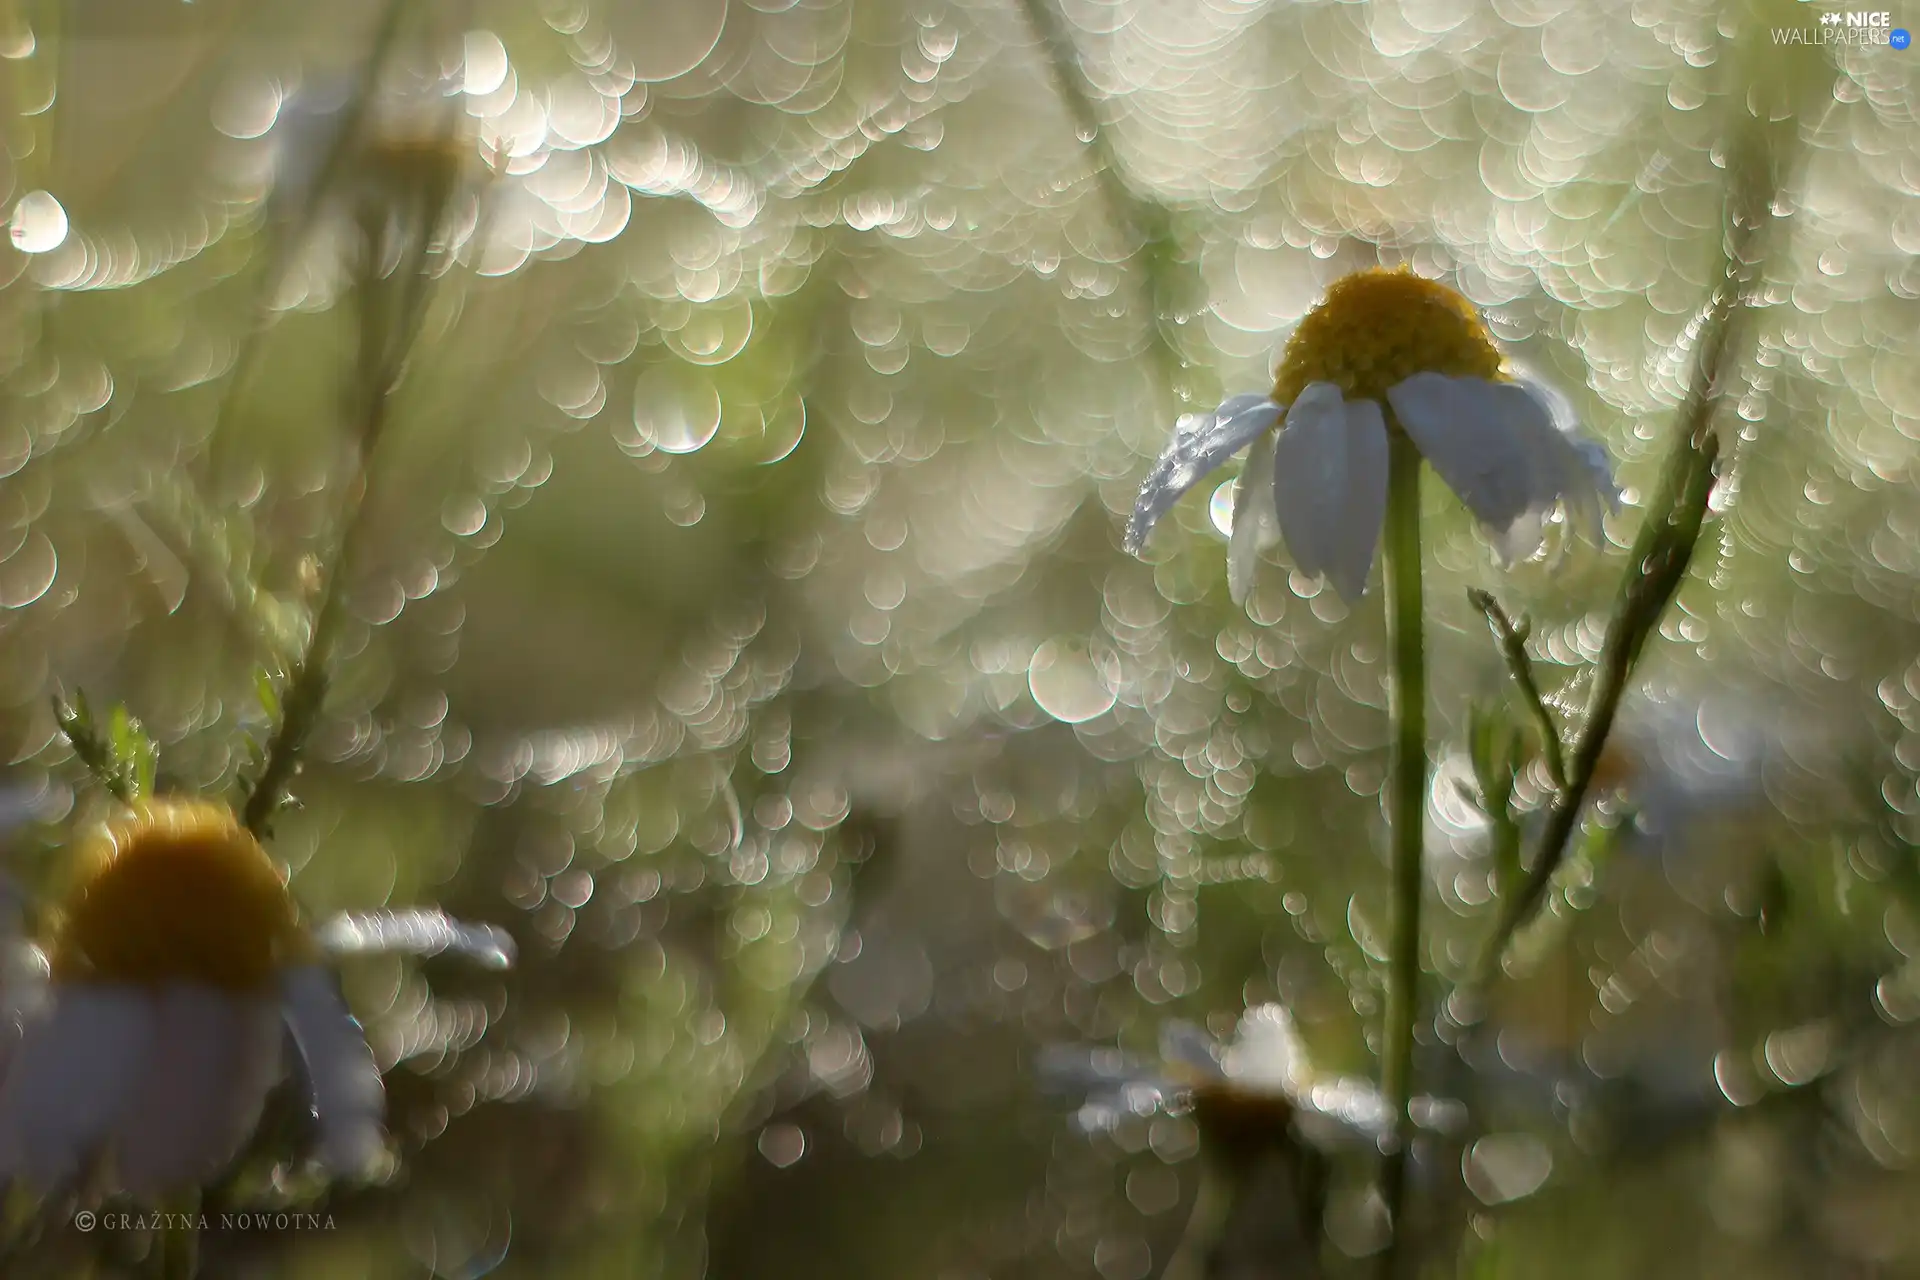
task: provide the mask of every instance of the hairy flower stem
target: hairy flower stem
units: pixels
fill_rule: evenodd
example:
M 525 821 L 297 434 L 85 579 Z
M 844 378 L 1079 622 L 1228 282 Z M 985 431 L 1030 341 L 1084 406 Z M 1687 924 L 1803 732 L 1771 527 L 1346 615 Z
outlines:
M 249 832 L 264 839 L 271 820 L 285 802 L 309 736 L 317 725 L 331 675 L 334 648 L 347 614 L 343 585 L 350 581 L 367 535 L 368 490 L 375 475 L 374 454 L 384 436 L 405 366 L 425 319 L 433 275 L 428 268 L 436 237 L 459 182 L 454 147 L 459 113 L 450 106 L 442 113 L 437 153 L 446 162 L 419 166 L 412 187 L 386 201 L 370 201 L 359 209 L 362 238 L 358 300 L 359 342 L 350 402 L 353 455 L 341 513 L 338 552 L 327 571 L 307 648 L 289 675 L 280 716 L 259 775 L 246 798 L 242 817 Z M 397 221 L 401 237 L 396 268 L 384 273 L 385 238 Z
M 339 585 L 347 579 L 357 554 L 366 490 L 366 450 L 361 451 L 360 471 L 350 488 L 345 533 L 338 558 L 329 573 L 307 648 L 290 674 L 280 720 L 268 747 L 262 771 L 249 793 L 242 813 L 245 826 L 257 837 L 265 839 L 271 820 L 285 802 L 307 740 L 318 722 L 329 679 L 334 649 L 345 614 L 345 599 Z
M 334 648 L 347 613 L 343 584 L 350 581 L 366 532 L 367 492 L 372 474 L 372 458 L 387 425 L 402 364 L 416 336 L 427 296 L 426 257 L 429 237 L 444 204 L 445 192 L 436 194 L 409 254 L 394 278 L 378 277 L 371 246 L 360 286 L 361 349 L 355 391 L 355 432 L 352 474 L 346 487 L 338 553 L 326 574 L 319 607 L 305 651 L 289 676 L 280 719 L 267 749 L 264 765 L 245 801 L 242 821 L 256 837 L 265 838 L 271 820 L 284 803 L 308 739 L 317 725 L 330 678 Z
M 1395 1118 L 1396 1139 L 1383 1164 L 1380 1189 L 1392 1229 L 1391 1243 L 1379 1257 L 1382 1278 L 1398 1275 L 1406 1242 L 1403 1217 L 1408 1153 L 1414 1133 L 1408 1108 L 1413 1091 L 1413 1051 L 1418 1012 L 1424 874 L 1422 848 L 1428 773 L 1425 721 L 1426 691 L 1422 596 L 1419 477 L 1422 458 L 1412 440 L 1399 430 L 1391 432 L 1383 560 L 1391 670 L 1389 692 L 1392 750 L 1387 800 L 1391 841 L 1392 927 L 1381 1082 Z

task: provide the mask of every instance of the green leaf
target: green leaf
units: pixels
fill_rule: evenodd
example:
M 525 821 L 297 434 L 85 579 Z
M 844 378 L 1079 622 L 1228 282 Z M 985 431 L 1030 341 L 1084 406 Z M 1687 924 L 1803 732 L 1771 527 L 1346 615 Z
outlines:
M 1504 706 L 1475 703 L 1469 710 L 1468 748 L 1478 792 L 1475 801 L 1490 825 L 1490 843 L 1494 862 L 1496 894 L 1516 882 L 1519 872 L 1520 832 L 1513 813 L 1512 797 L 1524 751 L 1524 730 L 1513 721 Z
M 1498 1233 L 1491 1233 L 1487 1235 L 1469 1234 L 1462 1252 L 1458 1273 L 1460 1280 L 1498 1280 L 1508 1272 L 1506 1264 L 1509 1252 Z
M 110 741 L 112 756 L 112 771 L 124 787 L 123 800 L 131 804 L 145 799 L 152 794 L 159 749 L 123 704 L 114 708 L 110 724 Z
M 259 667 L 255 673 L 255 690 L 257 699 L 269 722 L 276 723 L 280 720 L 282 709 L 281 700 L 271 672 L 266 667 Z
M 1489 818 L 1497 818 L 1509 810 L 1523 748 L 1523 731 L 1510 720 L 1504 710 L 1477 704 L 1470 710 L 1469 729 L 1469 753 L 1483 806 Z
M 115 795 L 124 798 L 125 784 L 116 771 L 114 754 L 110 745 L 99 736 L 91 708 L 83 691 L 76 691 L 71 704 L 56 695 L 53 702 L 56 720 L 81 763 L 97 781 Z
M 124 705 L 116 705 L 109 719 L 104 737 L 83 691 L 76 691 L 71 704 L 57 694 L 52 701 L 56 720 L 81 763 L 97 781 L 123 803 L 132 805 L 152 794 L 158 762 L 158 747 Z

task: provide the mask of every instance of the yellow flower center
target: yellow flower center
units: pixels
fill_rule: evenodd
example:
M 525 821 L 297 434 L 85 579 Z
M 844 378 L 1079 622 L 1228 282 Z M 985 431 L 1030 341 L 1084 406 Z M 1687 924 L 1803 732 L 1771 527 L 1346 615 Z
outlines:
M 1285 1148 L 1295 1109 L 1293 1102 L 1282 1093 L 1242 1089 L 1223 1083 L 1215 1083 L 1193 1090 L 1191 1111 L 1202 1139 L 1203 1150 L 1230 1170 L 1249 1170 L 1263 1158 Z
M 82 852 L 88 865 L 64 904 L 47 949 L 55 981 L 128 983 L 151 986 L 172 982 L 196 982 L 234 991 L 261 992 L 271 989 L 281 968 L 307 958 L 312 949 L 278 868 L 227 808 L 205 803 L 157 802 L 129 820 L 108 825 Z
M 1340 387 L 1346 399 L 1371 399 L 1386 405 L 1386 391 L 1417 372 L 1499 379 L 1501 358 L 1475 308 L 1456 291 L 1404 269 L 1373 268 L 1349 275 L 1332 284 L 1325 299 L 1302 320 L 1287 344 L 1275 385 L 1274 400 L 1289 406 L 1309 383 L 1328 382 Z

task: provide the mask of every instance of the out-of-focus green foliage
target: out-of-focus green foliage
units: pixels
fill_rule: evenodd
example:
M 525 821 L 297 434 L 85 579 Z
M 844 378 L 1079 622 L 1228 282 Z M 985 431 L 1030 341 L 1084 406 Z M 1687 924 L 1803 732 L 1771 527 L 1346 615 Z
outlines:
M 0 726 L 20 811 L 9 864 L 38 881 L 103 802 L 86 779 L 161 754 L 156 788 L 236 795 L 257 774 L 355 502 L 365 530 L 344 574 L 331 683 L 270 845 L 312 913 L 428 902 L 511 931 L 522 959 L 511 974 L 366 958 L 345 975 L 386 1074 L 400 1173 L 331 1195 L 332 1231 L 209 1234 L 206 1267 L 331 1275 L 1150 1277 L 1179 1247 L 1202 1164 L 1188 1117 L 1142 1114 L 1089 1137 L 1039 1090 L 1037 1049 L 1060 1041 L 1147 1047 L 1173 1016 L 1225 1033 L 1246 1005 L 1282 1000 L 1328 1071 L 1373 1074 L 1386 950 L 1384 628 L 1373 596 L 1352 609 L 1274 555 L 1241 611 L 1223 581 L 1224 495 L 1183 502 L 1140 562 L 1120 553 L 1119 526 L 1175 415 L 1266 384 L 1274 351 L 1331 278 L 1382 260 L 1449 280 L 1482 308 L 1516 362 L 1558 384 L 1614 460 L 1627 495 L 1599 551 L 1573 541 L 1503 574 L 1451 496 L 1427 486 L 1433 789 L 1421 1088 L 1469 1105 L 1465 1149 L 1416 1177 L 1416 1196 L 1464 1207 L 1441 1269 L 1480 1277 L 1918 1274 L 1920 938 L 1920 270 L 1920 63 L 1817 4 L 1180 0 L 559 0 L 410 6 L 384 43 L 386 6 L 23 0 L 0 10 L 0 194 L 13 236 L 0 250 Z M 1511 677 L 1468 586 L 1533 619 L 1523 644 L 1548 720 L 1584 706 L 1629 548 L 1652 499 L 1721 268 L 1735 126 L 1778 116 L 1795 141 L 1721 416 L 1722 478 L 1704 540 L 1626 695 L 1568 861 L 1470 1030 L 1448 1016 L 1553 794 L 1531 719 L 1505 713 Z M 355 484 L 364 291 L 358 245 L 403 246 L 442 198 L 449 205 L 363 493 Z M 1326 1263 L 1335 1275 L 1380 1242 L 1364 1176 L 1328 1187 Z M 82 688 L 121 718 L 63 735 L 52 695 Z M 327 122 L 355 103 L 365 144 L 335 149 Z

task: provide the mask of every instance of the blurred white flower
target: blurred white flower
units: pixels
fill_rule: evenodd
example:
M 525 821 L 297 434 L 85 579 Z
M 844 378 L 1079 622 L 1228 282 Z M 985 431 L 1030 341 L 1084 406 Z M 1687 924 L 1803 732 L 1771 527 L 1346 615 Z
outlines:
M 351 81 L 307 86 L 282 102 L 265 140 L 271 149 L 272 182 L 266 213 L 288 239 L 282 251 L 301 256 L 321 280 L 365 256 L 376 274 L 385 275 L 401 265 L 410 252 L 457 243 L 470 230 L 481 179 L 487 172 L 466 100 L 452 81 L 414 78 L 413 82 L 370 90 Z
M 339 81 L 307 87 L 285 100 L 268 135 L 273 148 L 273 204 L 282 209 L 298 209 L 324 194 L 354 202 L 395 202 L 426 173 L 458 169 L 478 157 L 472 123 L 456 83 L 438 80 L 401 91 L 381 90 L 362 100 L 367 91 L 355 82 Z M 330 193 L 319 190 L 323 183 L 332 185 Z
M 1324 576 L 1350 602 L 1363 594 L 1382 530 L 1387 499 L 1389 432 L 1403 432 L 1488 531 L 1503 561 L 1522 559 L 1539 548 L 1548 518 L 1561 507 L 1597 538 L 1602 503 L 1619 501 L 1603 449 L 1574 435 L 1570 407 L 1542 386 L 1506 375 L 1500 354 L 1473 306 L 1451 289 L 1403 270 L 1370 269 L 1341 278 L 1296 329 L 1286 348 L 1273 393 L 1233 395 L 1210 414 L 1185 416 L 1142 486 L 1126 535 L 1127 548 L 1137 553 L 1162 515 L 1186 492 L 1243 447 L 1253 445 L 1235 489 L 1228 584 L 1235 602 L 1245 602 L 1259 551 L 1283 538 L 1301 572 Z
M 1676 840 L 1682 848 L 1708 824 L 1715 827 L 1764 820 L 1773 810 L 1768 779 L 1780 786 L 1795 778 L 1798 791 L 1816 793 L 1823 784 L 1837 785 L 1841 762 L 1820 712 L 1770 699 L 1742 699 L 1723 692 L 1665 699 L 1643 698 L 1625 704 L 1594 771 L 1593 795 L 1604 803 L 1619 796 L 1633 819 L 1633 831 L 1652 851 Z
M 189 802 L 155 802 L 104 828 L 80 850 L 81 873 L 55 913 L 36 1000 L 16 981 L 5 1002 L 25 1011 L 0 1087 L 0 1181 L 16 1178 L 53 1190 L 101 1167 L 111 1184 L 146 1199 L 206 1182 L 237 1155 L 256 1126 L 268 1091 L 293 1066 L 305 1082 L 316 1127 L 316 1160 L 332 1175 L 365 1175 L 384 1154 L 382 1080 L 360 1026 L 347 1009 L 320 942 L 302 925 L 278 868 L 225 806 Z M 485 951 L 503 963 L 511 956 L 502 939 L 429 913 L 408 913 L 386 922 L 364 915 L 329 927 L 355 951 L 384 936 L 391 949 Z
M 1392 1111 L 1385 1098 L 1369 1080 L 1320 1072 L 1313 1067 L 1286 1008 L 1274 1003 L 1248 1008 L 1228 1042 L 1217 1042 L 1192 1023 L 1172 1022 L 1162 1025 L 1158 1060 L 1144 1060 L 1112 1050 L 1089 1050 L 1060 1046 L 1048 1051 L 1041 1064 L 1042 1082 L 1051 1092 L 1085 1094 L 1075 1120 L 1088 1132 L 1109 1129 L 1127 1116 L 1163 1112 L 1192 1115 L 1213 1142 L 1233 1142 L 1242 1126 L 1291 1124 L 1322 1150 L 1376 1144 L 1392 1133 Z M 1452 1114 L 1441 1103 L 1422 1099 L 1419 1114 L 1437 1121 Z

